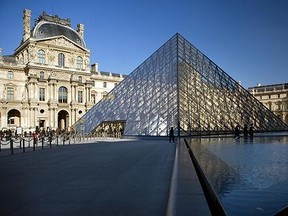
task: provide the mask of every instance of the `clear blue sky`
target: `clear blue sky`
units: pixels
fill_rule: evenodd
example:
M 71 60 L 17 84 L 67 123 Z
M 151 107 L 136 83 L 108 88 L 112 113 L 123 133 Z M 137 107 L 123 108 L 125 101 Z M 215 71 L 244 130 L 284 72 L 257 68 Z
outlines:
M 60 0 L 13 0 L 0 0 L 0 18 L 1 22 L 0 43 L 3 55 L 13 54 L 14 50 L 19 44 L 23 35 L 22 18 L 22 12 L 24 8 L 32 10 L 32 26 L 35 20 L 44 11 L 51 15 L 57 15 L 62 18 L 71 18 L 72 28 L 76 29 L 77 22 L 85 25 L 84 37 L 87 46 L 91 53 L 91 63 L 99 63 L 99 70 L 127 74 L 131 72 L 165 42 L 178 32 L 236 80 L 240 80 L 245 89 L 258 83 L 267 84 L 288 83 L 288 0 L 174 0 L 84 0 L 80 1 Z

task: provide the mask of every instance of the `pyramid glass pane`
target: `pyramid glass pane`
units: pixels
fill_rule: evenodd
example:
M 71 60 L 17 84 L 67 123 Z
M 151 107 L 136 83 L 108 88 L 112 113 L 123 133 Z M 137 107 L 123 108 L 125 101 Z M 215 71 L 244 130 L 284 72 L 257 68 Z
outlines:
M 185 135 L 207 133 L 227 133 L 232 132 L 236 124 L 245 125 L 253 124 L 255 131 L 277 131 L 288 130 L 288 126 L 283 122 L 219 67 L 202 53 L 187 40 L 177 33 L 148 58 L 118 85 L 104 98 L 87 112 L 73 127 L 79 132 L 92 133 L 100 129 L 108 122 L 112 123 L 121 122 L 124 128 L 124 135 L 141 135 L 164 136 L 168 135 L 170 127 L 174 127 L 181 135 Z
M 276 116 L 226 73 L 213 62 L 186 40 L 182 36 L 178 35 L 179 81 L 179 94 L 180 98 L 179 109 L 180 126 L 182 130 L 182 134 L 215 133 L 217 134 L 222 133 L 232 132 L 237 123 L 242 126 L 252 124 L 255 131 L 276 131 L 287 130 L 287 126 Z

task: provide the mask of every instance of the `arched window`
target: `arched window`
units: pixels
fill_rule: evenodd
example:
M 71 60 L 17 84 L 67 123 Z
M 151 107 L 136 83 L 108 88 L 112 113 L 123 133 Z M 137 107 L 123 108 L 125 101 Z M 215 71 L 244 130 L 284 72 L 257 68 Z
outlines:
M 41 50 L 38 51 L 38 63 L 43 64 L 45 63 L 45 51 L 41 49 Z
M 77 65 L 78 66 L 76 66 L 78 70 L 79 68 L 79 70 L 83 68 L 83 61 L 82 57 L 78 56 L 76 61 Z
M 68 92 L 66 87 L 62 86 L 59 88 L 58 95 L 58 102 L 61 103 L 67 103 L 67 98 Z
M 63 53 L 59 53 L 58 56 L 58 66 L 63 67 L 65 66 L 65 57 Z
M 41 70 L 39 78 L 42 79 L 44 79 L 44 72 L 42 71 Z
M 82 76 L 79 76 L 78 78 L 78 82 L 81 83 L 82 83 Z

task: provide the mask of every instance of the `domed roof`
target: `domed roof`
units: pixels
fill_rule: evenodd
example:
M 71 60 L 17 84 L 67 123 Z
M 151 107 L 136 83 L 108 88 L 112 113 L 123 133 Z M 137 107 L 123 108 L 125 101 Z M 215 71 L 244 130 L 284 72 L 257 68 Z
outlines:
M 74 30 L 71 27 L 55 23 L 51 22 L 43 21 L 39 21 L 33 30 L 31 36 L 34 38 L 39 39 L 43 39 L 56 36 L 60 36 L 62 35 L 68 38 L 77 44 L 83 47 L 86 47 L 83 38 Z

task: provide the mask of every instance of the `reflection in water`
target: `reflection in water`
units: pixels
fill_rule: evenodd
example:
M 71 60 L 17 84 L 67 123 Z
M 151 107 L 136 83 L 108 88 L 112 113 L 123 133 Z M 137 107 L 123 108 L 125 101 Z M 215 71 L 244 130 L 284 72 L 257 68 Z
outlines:
M 287 137 L 255 137 L 252 141 L 250 138 L 237 140 L 230 138 L 219 138 L 191 139 L 190 144 L 191 148 L 206 175 L 229 215 L 270 215 L 277 212 L 288 205 L 288 141 Z

